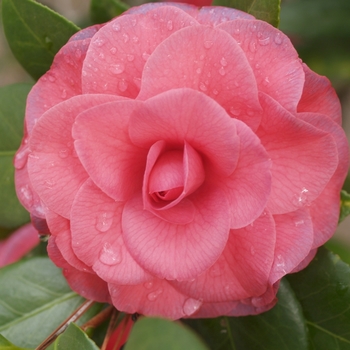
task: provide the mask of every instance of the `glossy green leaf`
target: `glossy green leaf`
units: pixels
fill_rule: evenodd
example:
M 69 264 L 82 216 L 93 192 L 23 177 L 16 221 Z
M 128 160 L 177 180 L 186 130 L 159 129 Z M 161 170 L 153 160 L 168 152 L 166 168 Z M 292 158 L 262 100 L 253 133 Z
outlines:
M 127 4 L 121 1 L 117 0 L 91 0 L 90 13 L 91 18 L 94 23 L 104 23 L 121 14 L 129 8 Z
M 346 263 L 342 262 L 338 256 L 324 248 L 320 248 L 315 258 L 306 269 L 296 274 L 289 275 L 288 279 L 302 307 L 307 326 L 309 330 L 310 345 L 310 349 L 319 350 L 327 350 L 331 349 L 344 350 L 350 350 L 350 267 Z
M 238 9 L 248 13 L 254 16 L 255 18 L 266 21 L 276 27 L 277 27 L 279 23 L 279 19 L 280 7 L 281 0 L 214 0 L 212 5 L 230 7 Z
M 68 350 L 66 349 L 73 350 L 99 350 L 96 344 L 88 337 L 86 333 L 81 330 L 78 326 L 73 323 L 71 323 L 67 328 L 64 333 L 59 336 L 46 350 Z
M 0 350 L 30 350 L 27 348 L 21 348 L 14 345 L 10 342 L 4 337 L 1 334 L 0 337 Z
M 174 350 L 182 350 L 186 349 L 197 350 L 207 350 L 209 349 L 194 332 L 184 325 L 176 322 L 172 322 L 168 320 L 157 318 L 142 318 L 136 322 L 130 334 L 124 350 L 134 350 L 138 349 L 147 350 L 161 349 Z
M 210 345 L 210 349 L 215 350 L 296 350 L 308 350 L 308 346 L 307 331 L 300 305 L 295 296 L 287 281 L 282 280 L 278 294 L 279 301 L 276 306 L 269 311 L 256 316 L 236 317 L 222 317 L 213 319 L 188 320 L 185 322 L 195 329 L 205 340 Z
M 64 320 L 85 300 L 71 291 L 62 275 L 61 270 L 54 266 L 48 258 L 41 257 L 37 257 L 13 264 L 0 269 L 0 333 L 16 346 L 23 347 L 35 348 Z
M 15 84 L 0 88 L 0 178 L 0 191 L 1 195 L 0 218 L 0 227 L 7 228 L 15 228 L 29 221 L 29 215 L 19 202 L 15 193 L 13 159 L 16 151 L 20 145 L 23 134 L 23 124 L 26 99 L 28 93 L 32 86 L 31 84 Z
M 349 214 L 350 216 L 350 194 L 349 194 L 344 190 L 341 191 L 341 195 L 340 212 L 339 223 L 343 221 Z
M 2 10 L 4 31 L 10 47 L 15 57 L 27 72 L 36 80 L 45 73 L 50 67 L 54 57 L 58 51 L 79 28 L 78 27 L 50 9 L 32 0 L 2 0 Z

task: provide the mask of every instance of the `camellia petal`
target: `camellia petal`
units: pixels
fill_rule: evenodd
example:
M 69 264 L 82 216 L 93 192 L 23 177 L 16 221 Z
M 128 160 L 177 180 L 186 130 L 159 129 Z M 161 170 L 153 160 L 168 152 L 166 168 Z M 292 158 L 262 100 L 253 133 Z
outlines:
M 200 91 L 219 103 L 233 117 L 242 120 L 255 130 L 259 124 L 261 117 L 261 110 L 258 99 L 256 81 L 247 59 L 238 44 L 224 31 L 204 26 L 194 26 L 180 30 L 161 43 L 149 58 L 145 67 L 140 92 L 138 98 L 144 100 L 171 89 L 182 88 L 190 88 Z

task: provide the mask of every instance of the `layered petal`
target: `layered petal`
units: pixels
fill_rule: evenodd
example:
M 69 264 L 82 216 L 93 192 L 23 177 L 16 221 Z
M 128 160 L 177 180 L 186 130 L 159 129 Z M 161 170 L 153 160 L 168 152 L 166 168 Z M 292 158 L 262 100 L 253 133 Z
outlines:
M 149 99 L 133 113 L 130 119 L 129 132 L 131 140 L 135 145 L 149 149 L 155 142 L 162 140 L 174 147 L 182 147 L 185 141 L 202 155 L 204 167 L 207 163 L 213 172 L 228 176 L 233 172 L 237 164 L 239 153 L 239 139 L 236 132 L 235 122 L 228 115 L 222 107 L 205 95 L 192 89 L 173 89 Z
M 332 120 L 341 125 L 341 107 L 340 102 L 333 87 L 332 88 L 330 81 L 326 77 L 318 75 L 318 74 L 310 70 L 307 65 L 303 64 L 303 68 L 305 73 L 305 82 L 303 92 L 297 108 L 298 112 L 311 112 L 323 114 L 329 116 Z
M 261 94 L 261 103 L 264 109 L 263 119 L 257 134 L 272 161 L 272 184 L 271 193 L 267 207 L 273 214 L 280 214 L 292 211 L 309 204 L 319 196 L 331 178 L 338 165 L 338 157 L 337 148 L 332 135 L 322 131 L 294 117 L 276 102 L 265 94 Z
M 261 110 L 258 99 L 256 82 L 251 68 L 243 52 L 237 43 L 224 31 L 204 26 L 193 26 L 178 31 L 159 45 L 150 57 L 145 67 L 142 79 L 141 90 L 138 98 L 144 100 L 171 89 L 182 88 L 189 88 L 200 91 L 219 103 L 233 117 L 242 120 L 254 130 L 258 127 L 261 117 Z
M 74 146 L 81 162 L 90 177 L 106 194 L 114 199 L 119 201 L 128 199 L 135 191 L 141 190 L 143 173 L 146 161 L 146 151 L 134 145 L 130 140 L 128 133 L 129 118 L 133 111 L 139 106 L 139 102 L 129 100 L 112 103 L 98 106 L 79 115 L 76 119 L 72 130 L 73 138 L 75 139 Z
M 192 281 L 176 282 L 178 281 L 171 282 L 174 287 L 181 292 L 193 298 L 202 300 L 205 302 L 229 302 L 261 295 L 266 292 L 274 256 L 276 234 L 274 221 L 270 213 L 265 213 L 251 224 L 244 228 L 230 231 L 230 235 L 224 251 L 217 261 L 205 272 Z
M 254 73 L 256 82 L 259 90 L 269 95 L 277 101 L 288 110 L 295 113 L 302 93 L 305 79 L 303 68 L 297 53 L 287 36 L 276 28 L 263 21 L 253 20 L 236 20 L 221 24 L 217 28 L 227 31 L 237 42 L 244 52 Z
M 151 9 L 142 15 L 129 13 L 129 15 L 118 17 L 107 24 L 94 36 L 84 63 L 82 76 L 83 88 L 83 93 L 109 93 L 134 98 L 138 95 L 143 68 L 149 56 L 162 41 L 179 29 L 196 23 L 195 19 L 183 11 L 172 6 L 163 6 L 156 9 Z
M 109 289 L 113 303 L 117 309 L 131 314 L 136 312 L 142 314 L 152 316 L 160 316 L 172 319 L 178 319 L 192 314 L 197 311 L 201 304 L 201 301 L 190 298 L 178 292 L 165 280 L 158 279 L 154 279 L 146 283 L 134 286 L 126 286 L 110 284 Z
M 75 152 L 72 135 L 72 127 L 76 117 L 81 112 L 94 106 L 118 99 L 120 97 L 109 95 L 81 95 L 72 98 L 55 106 L 46 112 L 38 122 L 33 130 L 29 143 L 31 151 L 28 162 L 28 170 L 32 186 L 43 202 L 52 210 L 58 214 L 68 219 L 70 218 L 70 210 L 74 197 L 82 183 L 86 180 L 88 176 Z
M 171 223 L 161 219 L 148 210 L 144 210 L 141 196 L 137 195 L 126 203 L 123 213 L 122 222 L 123 235 L 126 246 L 130 253 L 141 266 L 159 278 L 165 278 L 169 280 L 186 280 L 193 279 L 210 267 L 219 257 L 225 247 L 229 233 L 229 208 L 224 192 L 216 189 L 204 187 L 188 198 L 193 204 L 196 211 L 192 222 L 183 225 Z
M 117 202 L 105 194 L 89 179 L 84 184 L 79 191 L 72 206 L 72 217 L 71 222 L 72 242 L 74 251 L 78 258 L 88 265 L 104 280 L 111 283 L 130 284 L 141 283 L 151 277 L 148 273 L 136 263 L 126 248 L 122 234 L 121 221 L 121 216 L 124 205 L 124 202 Z

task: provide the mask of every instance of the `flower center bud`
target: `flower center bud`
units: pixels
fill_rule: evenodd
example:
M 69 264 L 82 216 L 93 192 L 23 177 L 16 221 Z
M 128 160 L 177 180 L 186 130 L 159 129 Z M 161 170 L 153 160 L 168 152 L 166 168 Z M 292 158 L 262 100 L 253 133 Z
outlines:
M 183 152 L 178 150 L 173 150 L 166 152 L 159 157 L 150 174 L 148 191 L 150 195 L 155 202 L 166 201 L 172 201 L 178 198 L 184 190 L 184 177 L 183 156 Z

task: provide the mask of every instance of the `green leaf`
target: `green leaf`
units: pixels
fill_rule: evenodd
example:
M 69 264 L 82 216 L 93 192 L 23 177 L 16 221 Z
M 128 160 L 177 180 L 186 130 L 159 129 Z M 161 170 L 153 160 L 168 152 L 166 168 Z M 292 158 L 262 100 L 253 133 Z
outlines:
M 10 265 L 0 269 L 0 333 L 10 341 L 21 347 L 35 348 L 62 322 L 85 300 L 71 291 L 62 275 L 61 270 L 54 266 L 48 258 L 41 257 L 37 257 Z
M 15 228 L 29 221 L 29 215 L 26 210 L 22 207 L 18 200 L 15 192 L 14 177 L 13 158 L 17 149 L 20 145 L 23 134 L 23 126 L 26 98 L 28 93 L 32 86 L 31 84 L 16 84 L 0 88 L 0 178 L 0 189 L 2 204 L 0 207 L 0 227 L 7 228 Z
M 88 337 L 86 333 L 81 330 L 78 326 L 73 323 L 71 323 L 65 331 L 65 332 L 58 337 L 53 344 L 51 344 L 46 350 L 68 350 L 66 349 L 73 350 L 99 350 L 95 343 Z
M 27 348 L 20 348 L 14 345 L 10 342 L 4 337 L 1 334 L 0 337 L 0 350 L 30 350 Z
M 331 349 L 344 350 L 350 350 L 350 267 L 340 260 L 338 256 L 329 251 L 324 248 L 320 248 L 315 258 L 307 268 L 296 274 L 289 275 L 288 279 L 302 307 L 307 326 L 309 330 L 310 345 L 310 349 L 319 350 L 327 350 Z
M 279 23 L 280 6 L 281 0 L 214 0 L 212 5 L 230 7 L 238 9 L 248 13 L 252 15 L 256 18 L 267 22 L 276 27 L 278 27 Z
M 278 294 L 279 301 L 275 307 L 269 311 L 256 316 L 236 317 L 222 317 L 213 319 L 188 320 L 185 322 L 198 331 L 198 332 L 209 345 L 212 350 L 222 350 L 226 349 L 237 350 L 296 350 L 308 350 L 307 332 L 301 308 L 291 288 L 286 280 L 282 280 Z
M 174 350 L 182 350 L 186 349 L 197 350 L 208 350 L 208 348 L 201 340 L 198 336 L 187 327 L 182 324 L 159 318 L 143 318 L 135 323 L 129 337 L 124 350 L 134 350 L 138 349 L 147 350 L 161 349 Z
M 90 13 L 91 20 L 95 23 L 104 23 L 121 14 L 129 8 L 127 4 L 121 1 L 117 0 L 91 0 Z
M 50 9 L 32 0 L 2 0 L 3 23 L 6 36 L 10 47 L 14 55 L 18 61 L 29 74 L 36 80 L 45 73 L 50 67 L 54 57 L 58 51 L 79 28 L 78 27 Z
M 339 223 L 343 221 L 349 214 L 350 216 L 350 194 L 349 194 L 344 190 L 341 191 L 341 195 L 340 212 Z

